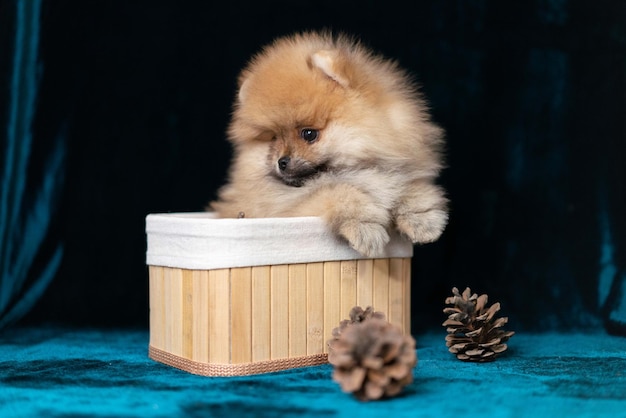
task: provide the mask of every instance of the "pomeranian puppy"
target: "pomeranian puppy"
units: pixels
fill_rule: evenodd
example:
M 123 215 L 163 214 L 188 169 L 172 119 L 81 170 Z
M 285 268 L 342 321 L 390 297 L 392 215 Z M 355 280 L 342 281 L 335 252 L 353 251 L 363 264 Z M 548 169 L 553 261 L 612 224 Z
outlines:
M 322 218 L 336 235 L 343 238 L 358 252 L 369 257 L 380 256 L 389 240 L 389 231 L 394 228 L 414 243 L 429 243 L 439 238 L 448 220 L 445 191 L 434 183 L 442 167 L 443 130 L 431 121 L 426 105 L 408 75 L 396 63 L 373 53 L 353 38 L 343 34 L 335 36 L 328 32 L 307 32 L 279 39 L 265 48 L 253 58 L 239 76 L 238 91 L 228 132 L 234 151 L 228 183 L 219 190 L 217 200 L 209 205 L 219 217 L 282 217 L 317 216 Z

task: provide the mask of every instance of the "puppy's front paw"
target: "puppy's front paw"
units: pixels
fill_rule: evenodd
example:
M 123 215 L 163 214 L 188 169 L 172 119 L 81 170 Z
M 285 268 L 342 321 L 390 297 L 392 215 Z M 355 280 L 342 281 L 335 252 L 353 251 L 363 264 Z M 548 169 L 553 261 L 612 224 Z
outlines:
M 438 209 L 432 209 L 427 211 L 418 213 L 406 213 L 399 215 L 396 219 L 396 225 L 398 230 L 409 238 L 414 243 L 427 243 L 435 241 L 440 237 L 448 221 L 448 215 L 446 211 Z
M 384 226 L 377 223 L 367 222 L 361 222 L 354 220 L 343 222 L 339 227 L 339 235 L 343 236 L 356 251 L 368 257 L 373 257 L 382 255 L 385 247 L 389 240 L 389 235 Z

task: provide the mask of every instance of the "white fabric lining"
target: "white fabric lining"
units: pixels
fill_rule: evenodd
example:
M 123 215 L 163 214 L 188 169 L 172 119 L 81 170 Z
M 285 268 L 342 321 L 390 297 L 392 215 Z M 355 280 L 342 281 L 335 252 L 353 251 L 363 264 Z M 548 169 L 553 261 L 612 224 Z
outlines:
M 190 212 L 186 213 L 150 214 L 146 217 L 147 251 L 146 261 L 148 265 L 201 270 L 267 265 L 290 264 L 362 259 L 366 258 L 354 250 L 330 232 L 321 218 L 311 217 L 287 218 L 268 218 L 218 219 L 211 212 Z M 379 258 L 404 258 L 413 256 L 413 246 L 409 241 L 394 233 L 384 252 Z

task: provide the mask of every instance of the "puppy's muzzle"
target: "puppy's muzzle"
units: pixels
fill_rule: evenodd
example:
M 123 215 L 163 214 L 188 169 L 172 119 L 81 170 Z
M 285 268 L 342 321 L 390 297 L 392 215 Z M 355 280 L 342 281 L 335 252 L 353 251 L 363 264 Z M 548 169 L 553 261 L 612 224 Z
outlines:
M 309 179 L 313 177 L 323 170 L 323 166 L 317 166 L 308 161 L 296 158 L 295 159 L 288 156 L 283 156 L 278 159 L 276 165 L 277 170 L 275 172 L 276 176 L 287 185 L 295 187 L 300 187 Z

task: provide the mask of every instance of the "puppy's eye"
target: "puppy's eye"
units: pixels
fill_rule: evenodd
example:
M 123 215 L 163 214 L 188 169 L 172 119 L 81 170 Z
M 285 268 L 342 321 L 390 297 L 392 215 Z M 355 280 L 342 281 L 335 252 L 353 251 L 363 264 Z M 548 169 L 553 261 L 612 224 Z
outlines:
M 318 137 L 319 133 L 319 131 L 315 129 L 305 128 L 300 131 L 300 134 L 301 138 L 310 143 L 315 141 Z

